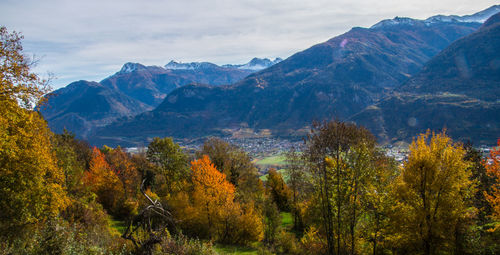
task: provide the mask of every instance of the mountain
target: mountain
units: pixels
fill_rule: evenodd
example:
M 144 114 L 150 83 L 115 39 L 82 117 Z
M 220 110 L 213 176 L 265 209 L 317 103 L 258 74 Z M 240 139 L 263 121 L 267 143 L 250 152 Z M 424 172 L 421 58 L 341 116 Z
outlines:
M 119 141 L 142 142 L 148 137 L 155 136 L 194 137 L 212 134 L 221 135 L 229 135 L 240 127 L 250 128 L 257 132 L 270 130 L 273 135 L 291 135 L 309 125 L 311 121 L 335 117 L 346 119 L 375 103 L 419 71 L 425 63 L 454 41 L 475 31 L 482 24 L 475 22 L 463 22 L 459 20 L 449 20 L 430 22 L 406 18 L 403 23 L 398 21 L 402 18 L 396 18 L 396 22 L 378 24 L 370 28 L 354 28 L 348 32 L 296 54 L 285 60 L 268 68 L 253 74 L 233 85 L 214 87 L 195 85 L 184 86 L 171 92 L 155 110 L 141 114 L 133 118 L 122 119 L 96 132 L 94 142 L 98 143 L 102 142 L 113 143 L 112 136 L 119 137 Z M 102 137 L 111 138 L 104 141 Z
M 72 83 L 66 87 L 57 90 L 50 94 L 46 103 L 40 110 L 54 132 L 60 132 L 65 128 L 75 133 L 81 138 L 85 138 L 95 128 L 108 124 L 117 118 L 136 115 L 152 109 L 160 104 L 168 93 L 175 89 L 188 84 L 196 83 L 207 84 L 215 86 L 234 83 L 244 78 L 258 69 L 256 68 L 238 68 L 244 65 L 233 67 L 224 67 L 206 62 L 200 63 L 179 64 L 172 61 L 164 67 L 154 66 L 147 66 L 137 63 L 125 63 L 120 71 L 98 83 L 96 82 L 80 81 Z M 261 61 L 266 62 L 266 59 L 259 59 L 255 58 L 249 63 Z M 174 68 L 175 65 L 184 65 L 192 68 Z
M 231 84 L 239 81 L 255 71 L 251 70 L 242 70 L 235 68 L 228 68 L 205 62 L 197 63 L 197 62 L 185 64 L 171 61 L 165 68 L 156 66 L 144 66 L 138 63 L 126 63 L 119 72 L 101 81 L 104 86 L 118 90 L 129 96 L 142 102 L 152 107 L 158 106 L 163 100 L 168 93 L 175 89 L 188 84 L 197 83 L 212 85 L 218 85 Z
M 223 67 L 231 68 L 235 68 L 245 70 L 249 70 L 258 71 L 267 68 L 280 62 L 283 61 L 281 58 L 275 58 L 275 60 L 271 60 L 267 58 L 262 59 L 258 58 L 253 58 L 249 63 L 240 65 L 223 65 Z
M 434 130 L 447 129 L 448 134 L 455 138 L 474 141 L 478 144 L 493 144 L 500 133 L 500 50 L 500 13 L 489 18 L 478 31 L 453 43 L 427 63 L 421 71 L 383 100 L 352 117 L 351 120 L 366 126 L 381 138 L 386 141 L 408 140 L 412 137 L 429 129 Z
M 65 87 L 47 95 L 48 102 L 38 108 L 48 122 L 49 126 L 54 132 L 59 133 L 65 128 L 77 134 L 81 137 L 86 137 L 92 128 L 106 125 L 110 123 L 118 117 L 135 115 L 142 112 L 153 109 L 152 108 L 115 90 L 108 88 L 97 82 L 79 81 L 72 83 Z

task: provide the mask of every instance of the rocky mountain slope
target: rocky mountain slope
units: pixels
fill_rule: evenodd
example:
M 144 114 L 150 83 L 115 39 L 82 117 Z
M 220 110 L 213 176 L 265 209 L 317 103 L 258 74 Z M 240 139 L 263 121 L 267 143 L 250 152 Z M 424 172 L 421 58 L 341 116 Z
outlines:
M 234 85 L 214 87 L 195 85 L 184 86 L 171 92 L 155 110 L 141 114 L 133 118 L 123 119 L 95 132 L 94 141 L 112 143 L 113 141 L 129 143 L 142 142 L 150 136 L 192 137 L 211 134 L 230 134 L 233 130 L 243 127 L 249 127 L 256 131 L 269 130 L 275 135 L 292 135 L 297 131 L 309 125 L 311 121 L 336 117 L 346 119 L 388 95 L 392 90 L 408 80 L 411 76 L 419 72 L 425 63 L 454 41 L 475 31 L 482 23 L 446 19 L 420 20 L 395 18 L 392 22 L 382 22 L 370 28 L 354 28 L 348 32 L 298 53 L 271 67 L 251 75 Z
M 428 62 L 418 74 L 396 90 L 388 97 L 351 118 L 355 122 L 366 126 L 385 141 L 408 140 L 412 137 L 429 129 L 438 130 L 445 128 L 450 135 L 461 140 L 471 140 L 479 144 L 491 144 L 495 142 L 500 132 L 500 13 L 489 19 L 477 32 L 459 40 L 452 44 Z
M 98 83 L 85 81 L 75 82 L 50 94 L 47 103 L 39 109 L 54 132 L 60 132 L 65 128 L 84 138 L 96 127 L 107 125 L 119 117 L 133 116 L 152 109 L 160 104 L 168 93 L 175 89 L 188 84 L 197 83 L 207 84 L 215 86 L 235 83 L 252 73 L 281 61 L 279 59 L 271 61 L 267 59 L 254 58 L 248 64 L 219 66 L 208 62 L 178 63 L 172 61 L 164 67 L 152 66 L 147 66 L 137 63 L 125 63 L 120 71 Z

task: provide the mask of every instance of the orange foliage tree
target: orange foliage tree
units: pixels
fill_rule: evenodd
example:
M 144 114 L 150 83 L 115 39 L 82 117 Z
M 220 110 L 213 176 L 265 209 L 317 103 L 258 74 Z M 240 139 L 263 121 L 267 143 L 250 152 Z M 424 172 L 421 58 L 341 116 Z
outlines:
M 490 204 L 493 210 L 492 215 L 491 214 L 492 219 L 496 221 L 495 231 L 500 228 L 500 222 L 499 224 L 500 218 L 500 137 L 497 141 L 497 148 L 491 148 L 490 155 L 483 163 L 489 176 L 495 179 L 495 183 L 492 185 L 490 194 L 485 193 L 485 197 Z
M 91 191 L 97 195 L 97 199 L 107 211 L 112 211 L 117 204 L 117 202 L 123 195 L 123 188 L 118 177 L 108 164 L 103 153 L 97 148 L 94 146 L 89 170 L 85 174 L 82 181 Z
M 262 219 L 255 210 L 253 204 L 241 205 L 235 201 L 235 186 L 226 180 L 225 174 L 219 172 L 211 162 L 208 156 L 204 155 L 199 159 L 191 162 L 192 178 L 192 189 L 190 194 L 182 192 L 178 194 L 174 205 L 177 211 L 177 217 L 183 222 L 185 230 L 190 233 L 203 238 L 207 238 L 228 243 L 245 243 L 251 241 L 257 241 L 262 239 Z

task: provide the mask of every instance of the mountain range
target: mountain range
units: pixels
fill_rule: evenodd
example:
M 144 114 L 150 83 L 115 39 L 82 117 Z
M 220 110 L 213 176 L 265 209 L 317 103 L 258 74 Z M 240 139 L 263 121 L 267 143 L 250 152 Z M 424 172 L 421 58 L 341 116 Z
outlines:
M 228 65 L 220 66 L 207 62 L 179 63 L 172 61 L 163 67 L 155 66 L 147 66 L 137 63 L 125 63 L 121 70 L 100 82 L 78 81 L 70 84 L 47 95 L 48 101 L 39 109 L 53 131 L 60 132 L 65 128 L 75 133 L 79 138 L 86 138 L 97 127 L 105 126 L 120 117 L 136 115 L 155 108 L 160 104 L 168 93 L 175 89 L 188 84 L 199 83 L 216 86 L 235 83 L 252 73 L 282 61 L 278 58 L 274 60 L 254 58 L 249 63 L 241 65 Z
M 500 133 L 500 13 L 492 17 L 476 32 L 458 40 L 437 55 L 424 66 L 422 70 L 384 99 L 351 118 L 355 122 L 367 127 L 380 137 L 388 141 L 406 140 L 429 129 L 437 131 L 446 127 L 450 135 L 465 141 L 470 140 L 482 145 L 494 142 Z
M 423 20 L 398 17 L 380 22 L 369 28 L 354 28 L 346 33 L 311 47 L 267 68 L 250 74 L 240 80 L 220 85 L 190 78 L 192 82 L 183 83 L 172 78 L 173 71 L 181 72 L 193 71 L 200 67 L 209 67 L 204 63 L 189 65 L 173 62 L 166 65 L 172 69 L 156 67 L 145 67 L 149 73 L 156 72 L 161 75 L 152 74 L 123 78 L 143 68 L 130 65 L 100 83 L 104 87 L 117 91 L 144 104 L 144 108 L 114 118 L 114 123 L 99 126 L 86 134 L 91 143 L 129 146 L 143 144 L 153 136 L 196 137 L 210 135 L 231 135 L 243 128 L 252 130 L 257 134 L 263 133 L 280 136 L 294 136 L 306 131 L 311 121 L 335 118 L 353 121 L 368 127 L 384 142 L 408 139 L 427 128 L 438 129 L 446 127 L 452 136 L 488 142 L 498 131 L 498 61 L 499 35 L 495 29 L 497 16 L 489 17 L 500 11 L 499 4 L 476 14 L 464 16 L 436 16 Z M 157 81 L 159 76 L 173 80 L 170 92 L 165 92 L 145 86 L 149 80 Z M 220 66 L 242 71 L 241 66 Z M 139 94 L 136 88 L 149 93 Z M 54 108 L 59 109 L 59 105 L 55 102 Z M 52 126 L 51 119 L 44 115 Z

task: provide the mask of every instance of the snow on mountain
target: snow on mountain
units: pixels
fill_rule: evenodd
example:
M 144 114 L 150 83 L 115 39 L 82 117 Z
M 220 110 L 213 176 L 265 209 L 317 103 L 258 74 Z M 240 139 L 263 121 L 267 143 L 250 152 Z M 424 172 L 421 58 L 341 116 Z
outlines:
M 253 58 L 251 61 L 245 64 L 236 65 L 230 64 L 219 66 L 215 64 L 207 62 L 197 62 L 185 63 L 173 61 L 173 60 L 164 66 L 165 69 L 176 70 L 193 70 L 215 68 L 219 67 L 226 68 L 230 68 L 244 70 L 258 71 L 269 67 L 273 65 L 282 61 L 281 57 L 274 60 L 271 60 L 267 58 L 262 59 L 260 58 Z
M 421 20 L 404 17 L 396 17 L 393 19 L 389 19 L 383 20 L 375 24 L 370 28 L 374 29 L 391 26 L 400 25 L 414 25 L 418 23 L 429 25 L 434 23 L 445 22 L 463 22 L 472 23 L 470 22 L 479 23 L 483 23 L 489 18 L 495 14 L 500 12 L 500 5 L 494 5 L 489 8 L 471 15 L 460 16 L 456 15 L 439 15 L 433 16 L 424 20 Z
M 280 58 L 276 58 L 275 60 L 271 60 L 267 58 L 262 59 L 260 58 L 253 58 L 251 61 L 245 64 L 235 65 L 223 65 L 223 67 L 230 68 L 235 68 L 243 70 L 248 70 L 257 71 L 262 70 L 269 67 L 282 61 L 282 59 Z
M 192 70 L 203 69 L 214 68 L 218 67 L 218 66 L 212 63 L 206 62 L 195 62 L 187 63 L 177 62 L 172 60 L 167 64 L 163 67 L 166 69 L 175 70 Z
M 128 62 L 127 64 L 126 62 L 118 73 L 124 74 L 125 73 L 130 73 L 136 70 L 141 69 L 146 67 L 138 63 L 134 63 Z

